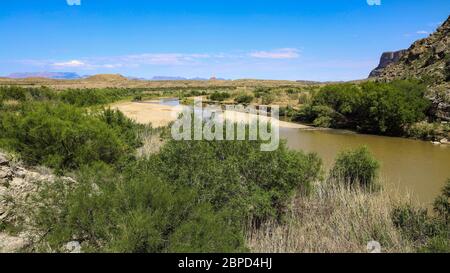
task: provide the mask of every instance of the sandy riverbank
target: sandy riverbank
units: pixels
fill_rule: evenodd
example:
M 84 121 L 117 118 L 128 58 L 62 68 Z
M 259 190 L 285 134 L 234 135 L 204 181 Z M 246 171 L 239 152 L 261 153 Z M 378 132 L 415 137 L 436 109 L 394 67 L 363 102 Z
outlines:
M 124 113 L 128 117 L 139 123 L 144 124 L 151 123 L 154 128 L 167 126 L 170 122 L 175 121 L 182 110 L 182 108 L 178 107 L 158 104 L 158 101 L 148 101 L 146 102 L 122 102 L 111 105 L 112 108 L 117 109 Z M 236 122 L 242 122 L 247 121 L 250 117 L 251 121 L 256 120 L 257 115 L 249 115 L 244 113 L 232 111 L 224 111 L 224 115 L 226 119 Z M 313 129 L 313 127 L 295 123 L 282 121 L 278 121 L 280 128 L 303 129 Z M 272 118 L 268 117 L 262 117 L 263 120 L 272 121 Z

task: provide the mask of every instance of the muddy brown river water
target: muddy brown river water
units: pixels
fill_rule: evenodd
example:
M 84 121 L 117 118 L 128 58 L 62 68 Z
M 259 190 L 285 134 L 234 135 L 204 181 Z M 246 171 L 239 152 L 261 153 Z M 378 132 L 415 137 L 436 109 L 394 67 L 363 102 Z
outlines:
M 293 149 L 316 153 L 323 159 L 326 169 L 330 168 L 338 152 L 344 149 L 357 147 L 363 145 L 367 146 L 374 155 L 381 162 L 380 180 L 386 190 L 412 194 L 413 198 L 425 205 L 430 206 L 435 198 L 439 193 L 445 182 L 450 176 L 450 146 L 438 145 L 423 141 L 418 141 L 409 139 L 357 134 L 351 132 L 336 130 L 324 130 L 310 131 L 291 129 L 281 129 L 280 133 L 281 137 L 287 139 L 288 146 Z

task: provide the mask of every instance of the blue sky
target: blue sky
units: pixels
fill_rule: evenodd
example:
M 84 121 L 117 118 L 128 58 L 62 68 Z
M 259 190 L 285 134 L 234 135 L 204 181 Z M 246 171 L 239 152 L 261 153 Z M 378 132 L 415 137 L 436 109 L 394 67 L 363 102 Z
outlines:
M 407 48 L 413 41 L 425 37 L 450 15 L 450 0 L 381 0 L 381 5 L 368 5 L 366 0 L 200 0 L 194 1 L 85 0 L 81 0 L 81 5 L 68 5 L 66 0 L 3 0 L 0 12 L 0 76 L 15 72 L 59 71 L 76 72 L 82 75 L 101 73 L 120 73 L 124 75 L 149 78 L 156 75 L 194 77 L 251 78 L 301 80 L 347 80 L 363 78 L 377 65 L 380 54 L 385 51 Z

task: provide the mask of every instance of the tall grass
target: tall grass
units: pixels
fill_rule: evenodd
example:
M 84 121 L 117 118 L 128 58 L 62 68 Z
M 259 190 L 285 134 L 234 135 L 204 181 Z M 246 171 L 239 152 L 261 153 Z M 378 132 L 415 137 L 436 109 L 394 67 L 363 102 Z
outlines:
M 273 222 L 268 223 L 257 229 L 249 228 L 247 232 L 247 243 L 252 252 L 275 253 L 354 253 L 367 252 L 367 243 L 373 240 L 378 241 L 382 247 L 382 252 L 413 252 L 413 245 L 401 235 L 400 231 L 394 226 L 391 215 L 396 205 L 410 202 L 408 197 L 393 197 L 382 191 L 372 193 L 360 188 L 350 188 L 343 183 L 329 181 L 317 185 L 315 192 L 308 197 L 299 197 L 294 200 L 288 213 L 286 220 L 280 224 Z

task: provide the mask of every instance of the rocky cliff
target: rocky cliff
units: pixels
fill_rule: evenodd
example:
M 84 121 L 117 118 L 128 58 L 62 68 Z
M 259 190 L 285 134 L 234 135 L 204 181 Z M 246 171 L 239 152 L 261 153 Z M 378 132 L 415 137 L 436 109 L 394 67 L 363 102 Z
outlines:
M 450 121 L 450 16 L 436 31 L 428 37 L 417 41 L 408 49 L 390 53 L 384 53 L 380 62 L 380 66 L 373 71 L 370 76 L 380 80 L 389 81 L 398 79 L 417 78 L 424 80 L 430 87 L 427 96 L 433 103 L 433 115 L 438 119 Z
M 450 16 L 441 27 L 427 38 L 416 41 L 409 49 L 400 52 L 398 60 L 393 57 L 393 61 L 384 68 L 379 70 L 376 74 L 378 78 L 389 80 L 405 78 L 425 78 L 435 84 L 440 84 L 448 82 L 450 78 Z
M 406 54 L 407 50 L 398 50 L 400 51 L 390 52 L 384 52 L 381 57 L 380 62 L 377 68 L 376 68 L 370 73 L 369 77 L 371 78 L 375 77 L 379 77 L 383 72 L 385 68 L 392 64 L 399 62 L 402 57 Z

